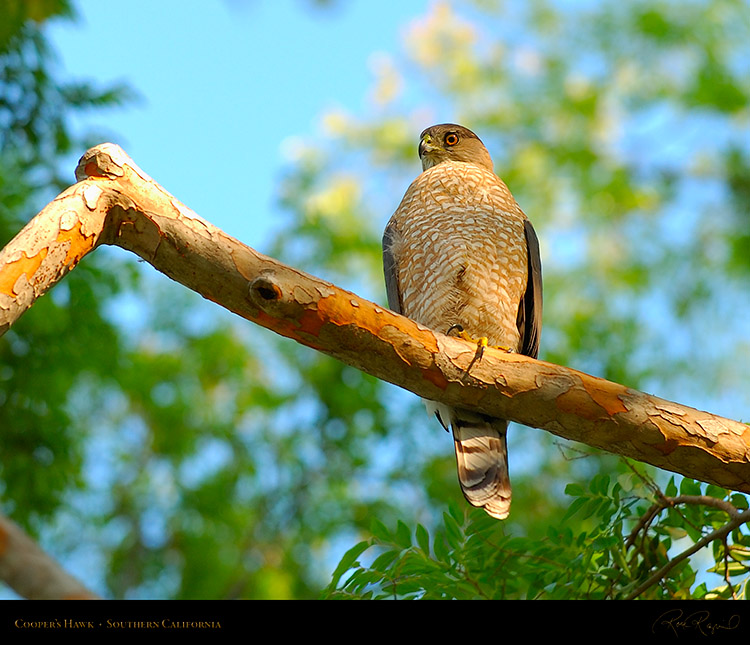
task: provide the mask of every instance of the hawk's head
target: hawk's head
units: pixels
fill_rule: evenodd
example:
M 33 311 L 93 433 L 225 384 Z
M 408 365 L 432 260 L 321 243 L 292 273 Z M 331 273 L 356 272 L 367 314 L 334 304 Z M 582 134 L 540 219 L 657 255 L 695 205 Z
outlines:
M 455 161 L 472 163 L 493 171 L 493 164 L 489 154 L 481 140 L 470 130 L 462 126 L 454 124 L 438 124 L 430 127 L 423 131 L 420 137 L 419 154 L 424 171 L 444 161 Z

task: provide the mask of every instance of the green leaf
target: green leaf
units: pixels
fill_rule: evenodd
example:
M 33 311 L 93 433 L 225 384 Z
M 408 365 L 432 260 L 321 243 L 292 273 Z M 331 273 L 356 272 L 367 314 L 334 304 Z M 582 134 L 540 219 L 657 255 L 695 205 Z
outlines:
M 728 495 L 728 491 L 725 489 L 715 485 L 709 484 L 706 489 L 706 495 L 719 499 L 725 499 Z
M 433 551 L 436 558 L 440 561 L 445 563 L 449 563 L 451 559 L 450 553 L 446 545 L 445 540 L 443 536 L 439 534 L 434 536 L 433 547 Z
M 465 518 L 463 507 L 459 507 L 455 502 L 451 501 L 448 506 L 448 510 L 451 516 L 458 525 L 462 524 Z
M 704 598 L 707 593 L 707 587 L 705 582 L 700 584 L 693 590 L 692 595 L 692 599 L 700 599 Z
M 606 495 L 609 487 L 609 476 L 603 473 L 598 473 L 600 474 L 595 475 L 590 483 L 589 488 L 592 493 L 603 496 Z
M 395 536 L 395 540 L 398 545 L 406 549 L 412 546 L 411 533 L 410 528 L 399 519 L 397 523 L 397 528 Z
M 580 497 L 584 495 L 585 491 L 581 485 L 577 483 L 568 483 L 565 488 L 565 494 L 571 496 L 576 497 Z
M 596 513 L 602 506 L 605 501 L 600 498 L 588 498 L 585 502 L 582 508 L 581 515 L 582 519 L 586 519 L 590 517 Z
M 455 519 L 449 514 L 444 511 L 443 515 L 445 531 L 446 531 L 446 538 L 448 542 L 453 549 L 458 549 L 460 543 L 463 537 L 462 532 Z
M 381 521 L 376 518 L 372 518 L 370 525 L 370 530 L 374 537 L 380 541 L 384 543 L 389 543 L 393 542 L 393 537 L 385 525 Z
M 723 575 L 728 571 L 728 575 L 732 577 L 742 575 L 747 575 L 750 571 L 750 567 L 739 562 L 730 560 L 726 563 L 722 562 L 717 563 L 714 567 L 709 568 L 707 571 Z
M 702 493 L 700 483 L 688 478 L 684 478 L 680 485 L 680 493 L 683 495 L 701 495 Z
M 730 545 L 728 549 L 729 556 L 738 561 L 750 560 L 750 547 L 745 547 L 734 545 Z
M 569 505 L 568 509 L 563 517 L 563 521 L 573 516 L 588 502 L 588 498 L 582 497 L 578 497 Z
M 357 560 L 360 555 L 372 545 L 369 541 L 363 541 L 358 543 L 347 551 L 342 558 L 333 573 L 332 580 L 328 588 L 333 588 L 337 586 L 342 575 L 348 571 L 353 566 L 357 563 Z
M 385 573 L 392 563 L 399 557 L 400 551 L 396 550 L 387 550 L 376 558 L 371 565 L 371 569 L 378 572 Z
M 429 534 L 426 528 L 420 524 L 417 524 L 416 532 L 416 536 L 417 542 L 420 548 L 425 554 L 430 555 L 430 545 Z

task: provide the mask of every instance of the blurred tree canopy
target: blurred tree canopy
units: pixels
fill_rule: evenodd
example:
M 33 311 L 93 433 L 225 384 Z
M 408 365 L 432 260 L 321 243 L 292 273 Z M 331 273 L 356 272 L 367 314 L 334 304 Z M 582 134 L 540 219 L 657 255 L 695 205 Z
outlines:
M 509 521 L 499 523 L 467 507 L 457 487 L 450 439 L 412 396 L 323 356 L 240 322 L 109 249 L 99 249 L 0 340 L 0 507 L 102 595 L 111 597 L 236 598 L 357 597 L 627 598 L 738 597 L 746 593 L 750 539 L 743 523 L 711 543 L 708 554 L 683 559 L 649 585 L 649 576 L 748 507 L 746 497 L 663 473 L 516 425 L 509 434 L 514 503 Z M 403 52 L 375 57 L 371 106 L 367 114 L 327 113 L 322 134 L 295 147 L 278 191 L 284 223 L 268 251 L 277 258 L 384 303 L 379 241 L 384 224 L 418 171 L 416 136 L 426 125 L 451 119 L 480 133 L 504 179 L 539 231 L 545 274 L 545 307 L 541 357 L 736 419 L 748 403 L 750 280 L 750 79 L 750 17 L 742 0 L 568 3 L 477 0 L 436 3 L 405 31 Z M 72 135 L 66 117 L 79 110 L 113 106 L 131 97 L 127 90 L 60 81 L 44 36 L 43 21 L 72 13 L 68 2 L 4 4 L 0 40 L 0 242 L 5 243 L 60 187 L 59 158 L 96 140 Z M 659 507 L 664 496 L 680 502 Z

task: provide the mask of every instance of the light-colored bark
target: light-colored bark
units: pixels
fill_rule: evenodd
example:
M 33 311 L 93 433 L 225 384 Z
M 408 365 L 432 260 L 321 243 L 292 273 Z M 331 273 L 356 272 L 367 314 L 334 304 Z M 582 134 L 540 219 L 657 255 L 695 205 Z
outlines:
M 184 206 L 138 168 L 118 146 L 104 144 L 88 151 L 80 161 L 76 175 L 80 181 L 51 202 L 0 254 L 0 335 L 84 256 L 100 244 L 114 244 L 135 253 L 169 277 L 243 317 L 421 396 L 515 421 L 726 488 L 750 493 L 750 426 L 674 403 L 565 367 L 487 348 L 480 360 L 475 360 L 475 347 L 462 340 L 442 335 L 333 285 L 264 256 L 222 232 Z
M 78 580 L 68 574 L 37 545 L 20 527 L 7 518 L 0 515 L 0 579 L 6 583 L 21 596 L 28 599 L 45 599 L 49 600 L 64 599 L 97 599 L 98 597 L 81 584 Z

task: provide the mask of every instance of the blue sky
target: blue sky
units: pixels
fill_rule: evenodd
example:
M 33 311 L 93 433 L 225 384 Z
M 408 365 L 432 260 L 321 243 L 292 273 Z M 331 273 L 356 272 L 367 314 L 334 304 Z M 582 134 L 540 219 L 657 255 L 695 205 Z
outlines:
M 140 101 L 117 110 L 95 111 L 78 118 L 78 127 L 104 131 L 103 140 L 119 142 L 141 168 L 201 216 L 259 251 L 266 251 L 269 230 L 279 212 L 274 207 L 275 192 L 284 164 L 283 149 L 291 139 L 316 135 L 323 112 L 338 107 L 354 115 L 368 113 L 368 94 L 374 79 L 372 64 L 380 51 L 399 55 L 405 31 L 412 21 L 425 15 L 433 0 L 386 1 L 334 0 L 330 8 L 317 8 L 312 0 L 133 0 L 77 0 L 78 20 L 53 23 L 48 33 L 60 59 L 59 77 L 91 81 L 104 87 L 114 82 L 124 82 L 140 94 Z M 729 388 L 731 399 L 694 391 L 689 399 L 677 379 L 674 392 L 660 382 L 656 392 L 731 417 L 743 416 L 746 401 L 737 399 L 735 388 Z M 639 124 L 629 124 L 632 130 L 627 140 L 640 149 L 668 150 L 676 157 L 683 152 L 666 116 L 639 137 Z M 715 141 L 722 130 L 710 124 L 698 133 Z M 682 132 L 691 149 L 704 147 L 688 132 Z M 679 215 L 675 235 L 691 231 Z M 554 254 L 564 258 L 566 249 L 557 247 Z M 510 38 L 525 37 L 511 28 Z M 69 160 L 71 183 L 75 159 Z M 392 193 L 393 208 L 401 193 Z M 543 254 L 548 242 L 542 237 Z M 382 212 L 383 223 L 390 214 Z
M 320 114 L 331 107 L 342 107 L 356 114 L 365 107 L 372 76 L 370 64 L 377 52 L 398 50 L 403 29 L 429 6 L 428 0 L 400 2 L 369 2 L 362 0 L 338 0 L 332 8 L 316 8 L 309 0 L 157 0 L 130 0 L 126 2 L 83 0 L 77 2 L 77 21 L 59 21 L 47 33 L 58 52 L 64 78 L 90 81 L 101 86 L 121 81 L 140 93 L 141 100 L 122 109 L 93 112 L 79 119 L 78 125 L 106 133 L 105 139 L 119 143 L 143 170 L 200 215 L 249 245 L 262 250 L 273 213 L 274 190 L 282 167 L 284 142 L 293 137 L 306 137 L 318 131 Z

